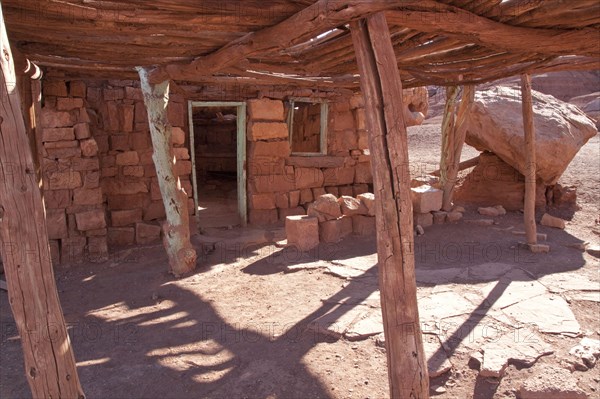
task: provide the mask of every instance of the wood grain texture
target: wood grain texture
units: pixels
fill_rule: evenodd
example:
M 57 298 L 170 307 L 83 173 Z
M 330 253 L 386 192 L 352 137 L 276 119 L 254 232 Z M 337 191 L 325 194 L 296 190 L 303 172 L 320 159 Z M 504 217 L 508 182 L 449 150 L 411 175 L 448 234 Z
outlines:
M 166 214 L 166 221 L 162 224 L 163 234 L 163 242 L 168 256 L 170 270 L 176 277 L 192 271 L 196 268 L 197 254 L 190 241 L 189 218 L 187 196 L 181 187 L 181 183 L 174 169 L 174 157 L 171 150 L 171 127 L 167 117 L 169 85 L 168 81 L 157 84 L 150 84 L 148 77 L 148 71 L 140 67 L 139 73 L 144 101 L 147 111 L 153 150 L 152 158 L 156 169 L 158 182 Z
M 524 132 L 524 146 L 526 170 L 525 179 L 524 212 L 524 221 L 527 243 L 531 245 L 537 244 L 537 228 L 535 218 L 536 180 L 536 162 L 535 133 L 533 109 L 533 103 L 531 91 L 531 77 L 526 74 L 521 75 L 521 88 Z
M 424 355 L 417 303 L 414 253 L 412 203 L 410 197 L 410 180 L 407 139 L 402 100 L 402 86 L 384 13 L 378 13 L 363 20 L 350 24 L 361 78 L 361 87 L 364 98 L 366 120 L 374 181 L 379 278 L 391 398 L 427 398 L 429 394 L 429 384 L 427 364 Z
M 2 49 L 0 85 L 0 234 L 5 274 L 7 280 L 9 300 L 22 343 L 27 380 L 34 398 L 84 398 L 78 376 L 75 361 L 58 296 L 52 266 L 43 204 L 21 106 L 21 101 L 16 85 L 16 76 L 1 10 L 0 11 L 0 45 Z

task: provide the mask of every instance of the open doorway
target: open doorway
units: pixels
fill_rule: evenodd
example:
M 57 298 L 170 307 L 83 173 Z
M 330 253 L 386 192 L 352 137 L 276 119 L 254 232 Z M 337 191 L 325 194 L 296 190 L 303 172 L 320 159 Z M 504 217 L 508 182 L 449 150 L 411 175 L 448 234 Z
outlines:
M 190 151 L 193 166 L 192 175 L 196 218 L 199 228 L 228 227 L 246 224 L 246 180 L 244 163 L 245 157 L 245 121 L 246 109 L 244 103 L 232 102 L 189 102 L 190 128 Z

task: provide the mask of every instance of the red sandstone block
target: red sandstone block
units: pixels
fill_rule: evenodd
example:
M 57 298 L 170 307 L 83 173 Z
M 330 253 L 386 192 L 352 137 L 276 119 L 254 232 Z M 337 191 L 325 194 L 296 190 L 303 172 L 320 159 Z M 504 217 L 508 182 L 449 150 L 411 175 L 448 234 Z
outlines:
M 67 222 L 67 217 L 64 209 L 46 209 L 46 222 L 48 237 L 50 239 L 60 239 L 68 237 Z
M 89 171 L 83 175 L 83 187 L 88 189 L 97 188 L 100 186 L 100 172 L 98 171 Z
M 191 174 L 192 170 L 192 165 L 191 161 L 181 160 L 179 160 L 175 163 L 174 168 L 175 174 L 178 176 L 182 176 Z
M 85 249 L 87 242 L 86 237 L 82 236 L 73 236 L 61 240 L 61 248 L 60 252 L 61 258 L 61 263 L 82 263 L 85 259 Z
M 69 111 L 75 109 L 77 109 L 83 107 L 83 99 L 81 98 L 61 97 L 57 97 L 56 109 L 60 111 Z
M 132 227 L 108 227 L 107 241 L 110 246 L 119 246 L 130 245 L 134 243 L 135 239 L 135 229 Z
M 122 88 L 118 88 L 108 89 L 108 88 L 103 90 L 103 97 L 105 101 L 113 101 L 120 100 L 124 98 L 124 93 Z
M 120 106 L 119 117 L 120 115 L 120 129 L 124 132 L 132 132 L 134 123 L 134 105 L 129 105 L 125 104 Z
M 139 156 L 137 152 L 135 151 L 126 151 L 128 152 L 123 152 L 116 155 L 116 165 L 135 165 L 139 164 Z
M 110 149 L 112 150 L 119 151 L 128 151 L 130 150 L 129 137 L 126 135 L 111 135 L 109 138 L 110 145 Z
M 111 223 L 113 227 L 119 227 L 131 225 L 138 222 L 142 221 L 142 209 L 133 209 L 131 210 L 125 210 L 111 211 Z
M 152 148 L 150 137 L 149 133 L 132 133 L 128 135 L 130 148 L 137 150 L 146 150 Z
M 141 123 L 145 124 L 147 127 L 148 123 L 148 118 L 146 108 L 144 103 L 142 102 L 137 102 L 135 105 L 135 115 L 134 120 L 136 124 Z
M 355 176 L 355 180 L 354 178 L 355 183 L 373 183 L 373 179 L 372 175 L 371 166 L 369 162 L 361 162 L 356 165 Z
M 252 99 L 247 102 L 248 106 L 248 113 L 251 120 L 284 121 L 284 115 L 283 102 L 279 100 L 263 99 Z
M 74 97 L 85 98 L 86 96 L 86 84 L 82 81 L 71 81 L 69 85 L 69 92 L 70 96 Z
M 278 213 L 276 209 L 265 210 L 251 209 L 249 211 L 249 223 L 253 225 L 269 225 L 277 223 L 278 219 Z
M 53 142 L 67 140 L 74 140 L 75 138 L 74 129 L 71 127 L 67 128 L 66 126 L 62 128 L 44 128 L 42 135 L 42 141 L 47 142 Z
M 288 138 L 289 134 L 287 124 L 283 122 L 254 122 L 249 125 L 248 130 L 248 140 L 252 141 Z
M 184 130 L 180 127 L 173 127 L 171 131 L 171 141 L 173 145 L 178 145 L 176 146 L 183 145 L 185 142 L 186 134 Z
M 96 209 L 94 210 L 78 213 L 75 215 L 77 230 L 84 231 L 102 228 L 106 227 L 105 215 L 103 209 Z
M 348 217 L 342 217 L 337 219 L 325 221 L 319 224 L 320 236 L 320 240 L 323 242 L 330 243 L 339 242 L 343 238 L 353 233 L 352 218 Z
M 79 140 L 85 139 L 90 137 L 91 136 L 89 124 L 87 123 L 78 123 L 74 125 L 74 129 L 75 137 Z
M 287 216 L 285 219 L 285 228 L 287 240 L 287 244 L 290 246 L 294 246 L 301 251 L 307 251 L 319 245 L 319 225 L 316 217 L 303 215 L 299 215 L 295 216 Z
M 49 80 L 44 82 L 43 87 L 42 85 L 44 97 L 51 96 L 67 97 L 67 92 L 66 83 L 61 80 Z
M 64 141 L 48 142 L 44 143 L 44 148 L 46 149 L 67 148 L 74 148 L 79 146 L 79 141 L 77 140 L 71 140 L 69 141 Z
M 335 186 L 352 184 L 354 181 L 354 176 L 355 172 L 354 168 L 348 167 L 341 167 L 339 168 L 328 168 L 323 170 L 324 176 L 324 184 L 330 186 Z
M 290 208 L 289 203 L 289 195 L 286 193 L 278 193 L 276 194 L 275 195 L 275 204 L 277 208 L 283 209 Z
M 93 205 L 102 203 L 102 190 L 99 188 L 90 189 L 80 188 L 74 190 L 73 195 L 73 205 Z
M 297 189 L 301 189 L 317 187 L 322 187 L 324 182 L 324 178 L 323 173 L 320 168 L 300 168 L 296 167 L 294 175 L 295 182 L 295 186 Z
M 167 114 L 169 122 L 174 126 L 181 127 L 185 126 L 185 118 L 186 112 L 185 114 L 184 104 L 170 101 L 167 107 Z
M 276 207 L 275 198 L 275 194 L 267 193 L 269 194 L 252 194 L 250 197 L 250 209 L 263 209 L 261 210 L 275 209 Z
M 305 204 L 313 201 L 314 198 L 311 189 L 303 189 L 301 190 L 300 191 L 300 196 L 299 203 L 301 204 Z
M 356 215 L 352 217 L 352 225 L 353 233 L 357 235 L 370 236 L 374 235 L 376 232 L 376 226 L 375 217 L 360 215 Z
M 164 205 L 162 201 L 153 201 L 146 207 L 144 207 L 144 211 L 143 220 L 146 221 L 161 219 L 164 219 L 166 216 Z
M 88 258 L 90 262 L 105 262 L 108 258 L 108 253 L 107 236 L 94 236 L 88 238 L 87 249 L 88 247 Z
M 134 209 L 138 208 L 142 209 L 150 203 L 150 199 L 147 193 L 136 193 L 138 194 L 116 195 L 111 195 L 107 196 L 108 208 L 110 210 L 119 210 Z
M 289 207 L 292 208 L 296 207 L 299 205 L 300 201 L 300 191 L 298 190 L 294 190 L 289 192 Z
M 90 139 L 85 139 L 80 141 L 82 156 L 91 157 L 96 156 L 98 152 L 98 146 L 96 140 L 93 138 L 88 138 Z
M 74 115 L 68 112 L 61 112 L 46 108 L 43 108 L 41 115 L 41 123 L 42 127 L 47 128 L 72 127 L 76 120 Z
M 272 175 L 268 176 L 254 176 L 252 179 L 254 187 L 256 192 L 260 193 L 271 192 L 285 192 L 293 190 L 295 187 L 294 183 L 294 179 L 289 176 L 281 175 Z
M 49 172 L 45 174 L 45 178 L 44 180 L 47 185 L 48 189 L 52 190 L 65 189 L 72 189 L 80 187 L 82 185 L 81 174 L 76 171 L 69 171 L 65 172 Z
M 157 225 L 153 224 L 143 223 L 136 223 L 135 228 L 136 243 L 144 245 L 159 241 L 161 234 L 161 227 Z
M 108 195 L 115 194 L 123 194 L 121 195 L 129 194 L 146 193 L 148 192 L 148 188 L 145 182 L 137 180 L 133 181 L 130 179 L 125 180 L 114 178 L 104 178 L 101 182 L 101 186 L 104 193 Z
M 62 190 L 44 190 L 44 204 L 46 209 L 50 209 L 65 208 L 71 205 L 71 199 L 70 192 L 67 188 Z
M 138 165 L 136 166 L 124 166 L 122 172 L 124 176 L 143 177 L 144 175 L 144 166 Z

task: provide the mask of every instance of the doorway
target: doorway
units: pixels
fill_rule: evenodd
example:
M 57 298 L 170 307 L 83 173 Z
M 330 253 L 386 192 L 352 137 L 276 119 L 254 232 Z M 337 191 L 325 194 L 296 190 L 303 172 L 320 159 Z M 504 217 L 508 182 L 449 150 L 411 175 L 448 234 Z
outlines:
M 240 225 L 245 226 L 247 221 L 245 160 L 246 154 L 246 104 L 241 102 L 201 102 L 192 101 L 188 102 L 190 134 L 190 153 L 192 161 L 192 180 L 196 219 L 200 228 L 219 228 Z

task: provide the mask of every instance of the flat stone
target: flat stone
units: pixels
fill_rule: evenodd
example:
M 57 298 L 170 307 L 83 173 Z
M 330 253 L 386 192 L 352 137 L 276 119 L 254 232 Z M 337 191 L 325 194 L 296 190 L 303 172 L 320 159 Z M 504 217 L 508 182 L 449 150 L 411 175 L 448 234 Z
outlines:
M 530 300 L 519 302 L 503 309 L 504 313 L 521 323 L 536 325 L 539 331 L 545 333 L 563 334 L 571 336 L 579 334 L 580 330 L 580 326 L 565 300 L 558 295 L 548 294 L 544 294 L 531 298 Z
M 315 319 L 308 325 L 307 329 L 317 334 L 321 334 L 333 337 L 334 338 L 340 338 L 348 331 L 355 321 L 360 320 L 369 310 L 366 306 L 358 305 L 343 305 L 334 306 L 325 314 Z
M 502 263 L 492 262 L 472 266 L 468 268 L 468 278 L 472 280 L 485 281 L 496 280 L 507 273 L 513 269 L 513 265 Z
M 483 360 L 481 366 L 479 375 L 482 377 L 488 377 L 501 378 L 510 362 L 514 362 L 529 367 L 535 363 L 539 357 L 553 353 L 552 348 L 542 340 L 542 338 L 531 331 L 515 336 L 514 331 L 510 331 L 496 339 L 483 345 L 481 349 L 483 353 Z
M 556 217 L 550 215 L 546 213 L 542 217 L 540 224 L 545 226 L 563 229 L 565 228 L 565 222 L 563 219 Z
M 447 221 L 448 222 L 453 223 L 451 222 L 456 222 L 462 219 L 463 217 L 463 213 L 456 211 L 451 211 L 453 212 L 448 212 L 446 217 Z
M 586 276 L 579 272 L 568 272 L 564 273 L 558 273 L 548 274 L 538 278 L 538 281 L 547 287 L 551 293 L 561 293 L 567 291 L 600 291 L 600 283 L 597 281 L 592 281 Z
M 423 343 L 425 355 L 428 363 L 429 378 L 434 378 L 444 374 L 451 370 L 453 366 L 449 359 L 447 354 L 441 343 L 440 339 L 437 335 L 429 334 L 423 334 Z
M 577 379 L 569 370 L 553 365 L 541 365 L 533 375 L 523 382 L 518 391 L 520 399 L 586 399 L 588 396 L 577 385 Z
M 600 258 L 600 246 L 596 245 L 592 245 L 594 246 L 589 246 L 585 249 L 588 254 L 597 258 Z
M 501 210 L 495 207 L 479 207 L 477 212 L 481 215 L 495 217 L 501 215 Z M 504 210 L 504 215 L 506 212 L 503 207 L 502 210 Z
M 419 306 L 419 313 L 421 320 L 438 320 L 453 316 L 461 315 L 471 313 L 476 307 L 475 305 L 464 298 L 464 296 L 452 291 L 445 292 L 440 292 L 421 299 L 418 304 Z
M 416 281 L 420 283 L 427 284 L 446 284 L 451 281 L 464 270 L 460 268 L 447 268 L 445 269 L 428 270 L 426 269 L 416 269 Z
M 525 301 L 537 296 L 547 293 L 546 287 L 530 277 L 526 273 L 521 270 L 516 269 L 508 273 L 497 282 L 493 282 L 486 285 L 481 291 L 491 308 L 502 309 L 519 302 Z
M 352 341 L 363 340 L 371 336 L 377 335 L 383 332 L 383 323 L 381 309 L 371 309 L 364 313 L 356 320 L 353 323 L 344 334 L 344 337 Z
M 579 344 L 573 347 L 569 352 L 569 354 L 578 358 L 589 368 L 593 368 L 596 364 L 597 360 L 600 356 L 600 340 L 593 339 L 586 337 L 584 337 Z
M 546 253 L 550 252 L 550 247 L 549 245 L 541 244 L 528 244 L 528 246 L 529 250 L 533 253 Z
M 600 291 L 576 291 L 572 292 L 567 293 L 569 300 L 582 301 L 599 302 L 600 304 Z
M 357 269 L 345 266 L 334 265 L 330 265 L 326 267 L 326 273 L 342 278 L 347 279 L 358 277 L 364 274 L 364 271 Z

